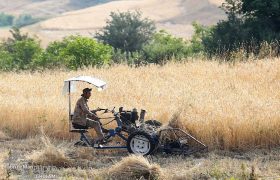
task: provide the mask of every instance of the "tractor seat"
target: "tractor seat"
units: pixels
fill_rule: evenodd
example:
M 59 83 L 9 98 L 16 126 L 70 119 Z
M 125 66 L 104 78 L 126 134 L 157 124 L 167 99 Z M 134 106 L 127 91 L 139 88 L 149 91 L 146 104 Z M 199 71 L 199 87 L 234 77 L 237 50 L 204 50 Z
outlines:
M 83 126 L 78 124 L 72 123 L 72 127 L 70 131 L 71 132 L 84 132 L 82 133 L 87 132 L 89 131 L 87 129 L 89 128 L 87 126 Z

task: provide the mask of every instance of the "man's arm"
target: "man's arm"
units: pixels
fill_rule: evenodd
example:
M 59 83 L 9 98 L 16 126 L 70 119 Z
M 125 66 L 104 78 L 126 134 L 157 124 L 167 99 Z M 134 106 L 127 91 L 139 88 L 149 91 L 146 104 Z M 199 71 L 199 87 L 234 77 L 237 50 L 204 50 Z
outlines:
M 93 118 L 93 119 L 97 119 L 98 117 L 93 113 L 89 110 L 87 104 L 85 102 L 81 102 L 80 105 L 80 106 L 84 113 Z

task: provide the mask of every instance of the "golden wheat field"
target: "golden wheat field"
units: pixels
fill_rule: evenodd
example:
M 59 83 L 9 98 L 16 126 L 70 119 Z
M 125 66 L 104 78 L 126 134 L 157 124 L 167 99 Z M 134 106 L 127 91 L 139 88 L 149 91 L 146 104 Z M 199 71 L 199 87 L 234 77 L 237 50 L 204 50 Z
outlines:
M 93 68 L 76 71 L 56 70 L 40 72 L 0 73 L 0 109 L 0 179 L 131 179 L 185 179 L 279 179 L 280 165 L 279 166 L 280 124 L 280 59 L 267 59 L 233 64 L 196 60 L 179 63 L 172 63 L 162 66 L 153 65 L 137 68 L 121 65 L 99 69 Z M 108 88 L 101 92 L 94 90 L 89 104 L 92 108 L 101 107 L 116 107 L 123 106 L 127 109 L 135 108 L 147 110 L 146 119 L 157 119 L 167 124 L 174 114 L 180 113 L 178 125 L 187 130 L 208 146 L 211 152 L 195 154 L 191 156 L 173 156 L 165 154 L 157 154 L 146 157 L 130 155 L 125 151 L 117 150 L 97 150 L 87 147 L 74 147 L 73 142 L 76 137 L 68 132 L 68 98 L 62 94 L 63 80 L 79 75 L 87 75 L 99 77 L 108 83 Z M 88 84 L 81 84 L 72 97 L 74 103 L 80 97 L 80 91 Z
M 63 81 L 68 78 L 80 75 L 88 75 L 100 78 L 108 83 L 108 88 L 100 93 L 95 89 L 89 102 L 90 108 L 105 107 L 118 107 L 122 106 L 126 109 L 138 108 L 147 110 L 146 119 L 157 119 L 163 122 L 167 122 L 175 112 L 181 111 L 180 118 L 188 131 L 212 149 L 241 150 L 260 148 L 272 148 L 280 145 L 280 59 L 268 59 L 266 60 L 232 64 L 196 60 L 183 63 L 172 63 L 162 66 L 153 65 L 137 68 L 120 65 L 112 67 L 99 69 L 94 68 L 76 71 L 59 70 L 40 72 L 0 73 L 0 121 L 0 129 L 9 136 L 19 138 L 34 137 L 39 133 L 39 126 L 43 126 L 48 136 L 63 139 L 68 139 L 72 137 L 68 131 L 68 98 L 62 94 Z M 88 86 L 83 84 L 77 88 L 77 92 L 72 95 L 73 103 L 80 97 L 82 88 Z

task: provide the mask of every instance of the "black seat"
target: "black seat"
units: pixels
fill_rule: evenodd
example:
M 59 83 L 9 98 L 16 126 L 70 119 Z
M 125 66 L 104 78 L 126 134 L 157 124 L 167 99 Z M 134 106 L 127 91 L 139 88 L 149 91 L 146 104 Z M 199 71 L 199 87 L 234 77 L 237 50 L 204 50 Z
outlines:
M 72 132 L 85 133 L 89 131 L 87 129 L 89 128 L 87 126 L 83 126 L 78 124 L 72 123 L 72 129 L 71 127 L 70 132 Z
M 88 129 L 88 127 L 87 126 L 83 126 L 78 124 L 72 123 L 74 129 Z

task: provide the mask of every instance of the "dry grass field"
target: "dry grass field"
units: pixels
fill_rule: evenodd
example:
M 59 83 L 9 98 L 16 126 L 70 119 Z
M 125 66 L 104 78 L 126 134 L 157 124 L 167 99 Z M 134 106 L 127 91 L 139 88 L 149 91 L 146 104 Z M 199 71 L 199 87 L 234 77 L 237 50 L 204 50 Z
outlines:
M 113 67 L 98 69 L 93 68 L 75 71 L 56 70 L 44 72 L 20 72 L 0 73 L 0 122 L 0 179 L 40 179 L 44 178 L 67 179 L 191 179 L 279 179 L 280 169 L 279 161 L 280 129 L 280 59 L 267 59 L 265 60 L 231 64 L 197 60 L 180 63 L 170 63 L 164 66 L 151 65 L 146 67 L 134 68 L 123 65 Z M 95 89 L 89 102 L 91 108 L 102 107 L 123 106 L 128 109 L 135 107 L 147 109 L 147 119 L 154 118 L 166 124 L 174 113 L 181 112 L 180 119 L 186 129 L 200 140 L 209 146 L 210 152 L 187 157 L 160 155 L 145 157 L 128 156 L 127 151 L 100 151 L 89 148 L 73 147 L 73 136 L 68 133 L 67 106 L 67 97 L 62 95 L 63 80 L 77 75 L 89 75 L 98 77 L 108 82 L 108 87 L 105 91 L 99 92 Z M 88 85 L 81 85 L 77 87 L 78 92 L 73 95 L 74 102 L 79 97 L 81 89 Z M 40 132 L 40 127 L 44 127 L 45 135 Z M 45 167 L 50 167 L 49 171 L 41 171 Z
M 180 117 L 188 131 L 195 135 L 212 149 L 221 149 L 234 150 L 276 147 L 280 145 L 280 62 L 278 58 L 273 60 L 255 61 L 247 63 L 238 63 L 234 65 L 207 61 L 191 61 L 184 63 L 171 63 L 161 67 L 154 65 L 137 68 L 132 68 L 122 65 L 108 68 L 96 69 L 95 68 L 76 71 L 52 71 L 31 73 L 27 72 L 15 73 L 0 73 L 0 109 L 1 129 L 10 136 L 18 138 L 34 137 L 37 133 L 40 126 L 44 126 L 47 134 L 52 137 L 69 139 L 67 114 L 68 102 L 67 96 L 62 95 L 63 81 L 68 78 L 80 75 L 89 75 L 98 77 L 108 82 L 108 88 L 102 92 L 94 91 L 89 103 L 91 108 L 104 107 L 124 107 L 128 109 L 137 108 L 147 110 L 147 118 L 154 118 L 166 123 L 174 113 L 181 111 Z M 78 86 L 78 92 L 73 94 L 73 104 L 79 97 L 82 86 Z

